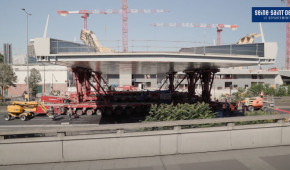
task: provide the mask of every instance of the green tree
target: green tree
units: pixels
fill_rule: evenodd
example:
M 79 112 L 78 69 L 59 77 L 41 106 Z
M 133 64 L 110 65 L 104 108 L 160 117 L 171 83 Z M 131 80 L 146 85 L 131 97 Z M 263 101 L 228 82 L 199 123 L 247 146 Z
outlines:
M 287 85 L 287 95 L 290 96 L 290 85 Z
M 244 98 L 246 91 L 246 89 L 241 87 L 239 87 L 237 92 L 235 92 L 232 94 L 235 98 L 235 102 L 236 100 L 237 102 L 242 100 Z
M 4 91 L 10 87 L 11 86 L 15 86 L 13 87 L 17 86 L 15 84 L 17 81 L 17 77 L 14 72 L 11 66 L 3 63 L 0 63 L 0 80 L 1 96 L 5 95 L 4 94 Z
M 262 84 L 253 84 L 248 90 L 246 96 L 248 97 L 252 97 L 259 96 L 264 89 L 264 85 Z
M 0 63 L 3 63 L 4 61 L 4 57 L 0 52 Z
M 30 91 L 32 96 L 36 96 L 37 93 L 38 83 L 42 81 L 42 79 L 39 71 L 34 68 L 30 70 L 29 81 L 29 85 Z M 25 81 L 27 84 L 27 78 L 26 76 Z
M 286 96 L 287 94 L 287 90 L 286 89 L 287 87 L 283 85 L 280 85 L 276 91 L 276 96 L 282 97 L 280 96 Z
M 268 84 L 265 85 L 263 90 L 265 95 L 275 95 L 275 89 Z

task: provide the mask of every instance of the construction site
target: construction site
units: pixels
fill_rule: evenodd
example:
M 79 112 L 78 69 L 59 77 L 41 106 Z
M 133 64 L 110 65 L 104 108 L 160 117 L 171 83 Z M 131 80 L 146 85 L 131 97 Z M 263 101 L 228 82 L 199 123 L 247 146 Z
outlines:
M 128 9 L 128 4 L 127 0 L 122 0 L 122 9 L 118 10 L 90 10 L 68 11 L 57 11 L 61 16 L 65 16 L 73 14 L 79 14 L 85 23 L 79 37 L 83 43 L 79 43 L 46 37 L 49 20 L 48 16 L 43 37 L 35 38 L 29 42 L 27 51 L 29 56 L 36 58 L 37 62 L 43 64 L 45 70 L 45 65 L 55 65 L 66 66 L 72 77 L 73 78 L 64 80 L 69 84 L 72 82 L 75 89 L 72 92 L 62 91 L 62 96 L 52 96 L 54 88 L 56 88 L 57 81 L 55 77 L 58 73 L 52 73 L 51 77 L 52 83 L 50 89 L 46 87 L 45 82 L 43 84 L 39 101 L 31 101 L 31 90 L 24 94 L 26 102 L 13 102 L 8 107 L 8 114 L 5 120 L 10 120 L 18 117 L 22 120 L 27 120 L 31 115 L 47 114 L 50 110 L 55 114 L 67 114 L 69 110 L 71 114 L 80 116 L 85 115 L 131 115 L 135 113 L 148 112 L 151 105 L 165 103 L 191 103 L 202 102 L 209 103 L 211 107 L 215 110 L 226 101 L 229 100 L 212 94 L 214 81 L 220 69 L 254 66 L 271 65 L 275 63 L 278 48 L 276 42 L 265 42 L 261 23 L 260 28 L 261 34 L 252 33 L 245 36 L 235 43 L 225 45 L 221 45 L 221 32 L 225 29 L 237 30 L 239 25 L 183 23 L 154 23 L 150 26 L 157 27 L 180 27 L 216 29 L 216 44 L 208 46 L 192 47 L 181 48 L 176 51 L 136 51 L 132 52 L 128 50 L 128 14 L 133 13 L 167 13 L 171 11 L 165 9 L 149 10 L 144 10 Z M 122 51 L 117 51 L 101 45 L 95 33 L 88 29 L 88 17 L 92 14 L 122 14 Z M 136 82 L 134 75 L 148 76 L 152 75 L 162 80 L 153 89 L 143 88 L 144 84 Z M 116 75 L 120 81 L 114 84 L 109 77 L 112 75 Z M 262 36 L 262 42 L 257 43 L 253 40 Z M 225 81 L 225 87 L 234 87 Z M 233 105 L 237 107 L 241 101 L 237 101 Z M 9 91 L 19 91 L 15 87 Z M 19 108 L 16 112 L 11 111 L 15 108 Z M 44 91 L 50 91 L 49 95 Z M 217 100 L 223 100 L 218 103 Z
M 74 22 L 75 26 L 82 25 L 79 35 L 79 40 L 69 40 L 48 36 L 50 15 L 48 15 L 42 36 L 28 38 L 28 18 L 32 16 L 27 9 L 21 8 L 27 18 L 27 49 L 25 59 L 21 64 L 13 64 L 11 44 L 4 44 L 4 66 L 9 65 L 17 81 L 12 85 L 1 87 L 1 99 L 4 106 L 0 106 L 0 148 L 6 156 L 0 155 L 0 168 L 36 164 L 67 163 L 88 161 L 124 159 L 177 155 L 227 151 L 249 149 L 275 147 L 289 147 L 290 143 L 289 131 L 290 109 L 289 105 L 290 83 L 290 23 L 286 23 L 286 46 L 285 69 L 279 69 L 275 66 L 279 52 L 278 43 L 265 41 L 262 23 L 256 23 L 258 32 L 253 31 L 248 26 L 245 31 L 252 31 L 232 39 L 230 43 L 222 37 L 227 33 L 239 31 L 240 27 L 245 28 L 238 23 L 224 24 L 205 24 L 191 21 L 163 22 L 158 21 L 158 17 L 147 26 L 157 32 L 166 29 L 193 29 L 208 30 L 214 33 L 213 43 L 205 43 L 207 34 L 204 34 L 204 42 L 191 42 L 179 40 L 171 41 L 167 40 L 161 41 L 163 49 L 159 48 L 157 40 L 138 40 L 132 43 L 129 38 L 128 14 L 139 14 L 164 15 L 175 12 L 170 9 L 128 9 L 128 0 L 122 0 L 121 9 L 71 10 L 59 10 L 53 12 L 59 19 L 63 19 L 61 27 L 69 31 L 69 27 L 63 17 L 77 16 L 82 22 Z M 107 26 L 103 32 L 92 30 L 89 24 L 94 24 L 89 18 L 98 17 L 119 13 L 122 17 L 121 27 L 122 39 L 113 45 L 99 38 L 106 34 Z M 252 169 L 270 166 L 268 162 L 255 165 L 247 164 L 248 159 L 241 164 L 239 162 L 225 163 L 221 167 L 228 167 L 233 164 L 237 168 L 246 165 L 244 169 Z M 40 78 L 36 85 L 31 85 L 32 70 L 36 70 Z M 20 159 L 21 153 L 31 151 L 29 158 Z M 290 0 L 285 4 L 290 7 Z M 112 22 L 107 17 L 105 22 Z M 168 47 L 171 42 L 175 47 Z M 279 152 L 272 151 L 272 156 Z M 14 155 L 11 150 L 20 154 Z M 162 164 L 163 169 L 168 165 Z

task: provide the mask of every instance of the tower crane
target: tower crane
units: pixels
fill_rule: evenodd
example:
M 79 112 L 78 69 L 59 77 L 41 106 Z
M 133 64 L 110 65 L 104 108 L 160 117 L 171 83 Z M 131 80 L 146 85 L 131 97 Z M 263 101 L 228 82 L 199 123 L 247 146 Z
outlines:
M 84 29 L 87 29 L 87 18 L 88 18 L 90 14 L 122 14 L 122 36 L 123 52 L 127 52 L 128 50 L 128 13 L 162 13 L 169 12 L 169 10 L 159 9 L 154 10 L 150 9 L 128 9 L 127 0 L 122 0 L 122 9 L 118 9 L 98 10 L 89 10 L 69 11 L 57 11 L 57 13 L 63 16 L 67 16 L 69 14 L 79 14 L 83 15 L 81 16 L 84 20 Z
M 90 14 L 105 14 L 118 13 L 121 11 L 115 10 L 81 10 L 77 11 L 58 11 L 56 12 L 62 16 L 67 16 L 69 14 L 79 14 L 83 15 L 80 17 L 84 19 L 84 29 L 87 29 L 87 18 L 88 18 Z
M 221 39 L 221 32 L 222 32 L 224 28 L 232 28 L 230 29 L 235 30 L 239 27 L 237 25 L 233 25 L 217 24 L 209 24 L 193 23 L 153 23 L 152 26 L 159 27 L 163 26 L 174 27 L 192 27 L 209 28 L 216 28 L 217 30 L 217 45 L 220 45 Z

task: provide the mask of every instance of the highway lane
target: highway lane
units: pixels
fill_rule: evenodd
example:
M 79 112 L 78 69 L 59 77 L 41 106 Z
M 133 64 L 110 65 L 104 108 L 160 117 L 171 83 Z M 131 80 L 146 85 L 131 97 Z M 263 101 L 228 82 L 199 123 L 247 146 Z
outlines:
M 12 120 L 8 121 L 5 121 L 4 118 L 5 117 L 7 113 L 3 107 L 1 111 L 0 109 L 0 125 L 38 125 L 69 124 L 105 124 L 126 123 L 130 123 L 139 122 L 145 119 L 145 115 L 135 114 L 134 114 L 129 117 L 122 115 L 116 116 L 118 115 L 112 116 L 101 116 L 93 115 L 91 116 L 83 115 L 78 118 L 75 118 L 71 120 L 68 119 L 68 116 L 64 115 L 61 115 L 57 116 L 56 120 L 53 120 L 45 115 L 39 115 L 31 119 L 26 121 L 22 121 L 19 119 Z M 269 112 L 275 112 L 283 114 L 287 113 L 290 114 L 290 106 L 284 105 L 277 105 L 273 108 L 269 108 Z M 232 116 L 242 116 L 241 107 L 239 107 L 239 110 Z M 219 115 L 221 117 L 222 115 L 223 114 Z
M 21 120 L 17 118 L 9 121 L 4 120 L 4 119 L 7 114 L 7 113 L 2 111 L 1 113 L 0 111 L 0 125 L 40 125 L 61 124 L 106 124 L 125 123 L 129 123 L 140 122 L 140 121 L 145 119 L 145 115 L 138 114 L 134 114 L 129 117 L 124 115 L 119 115 L 107 116 L 105 115 L 101 116 L 93 115 L 89 116 L 87 115 L 83 115 L 77 118 L 74 118 L 70 121 L 67 115 L 58 115 L 55 120 L 53 120 L 45 115 L 38 115 L 31 119 L 24 121 Z
M 3 118 L 8 114 L 4 112 L 0 112 L 0 125 L 33 125 L 52 124 L 60 124 L 64 123 L 75 124 L 99 124 L 101 118 L 100 116 L 94 115 L 90 116 L 84 115 L 79 118 L 74 118 L 71 120 L 70 121 L 67 115 L 61 115 L 57 116 L 55 120 L 53 120 L 47 116 L 45 115 L 40 115 L 36 116 L 33 118 L 26 121 L 23 121 L 17 118 L 13 120 L 11 120 L 7 121 Z

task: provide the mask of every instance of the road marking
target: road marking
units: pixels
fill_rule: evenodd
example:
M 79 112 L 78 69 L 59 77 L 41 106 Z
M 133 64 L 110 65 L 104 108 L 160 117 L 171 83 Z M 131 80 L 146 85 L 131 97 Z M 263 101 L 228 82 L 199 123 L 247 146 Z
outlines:
M 286 113 L 290 114 L 290 111 L 279 109 L 272 109 L 274 110 Z

